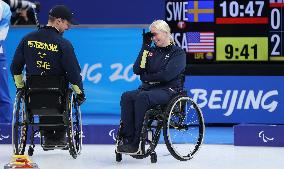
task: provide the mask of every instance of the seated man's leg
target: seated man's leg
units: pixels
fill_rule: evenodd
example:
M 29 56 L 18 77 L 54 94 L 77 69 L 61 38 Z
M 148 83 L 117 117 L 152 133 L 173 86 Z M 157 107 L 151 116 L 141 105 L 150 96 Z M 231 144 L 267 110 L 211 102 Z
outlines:
M 45 139 L 45 144 L 48 145 L 65 145 L 66 143 L 66 127 L 62 126 L 50 126 L 46 127 L 40 127 L 40 130 L 43 130 L 43 134 Z M 63 123 L 63 121 L 62 117 L 41 117 L 40 122 L 43 123 L 49 123 L 58 124 Z
M 122 94 L 120 103 L 121 107 L 121 119 L 123 124 L 122 131 L 123 137 L 125 138 L 126 142 L 132 142 L 134 135 L 134 105 L 137 94 L 138 96 L 139 90 L 132 90 L 134 91 L 129 91 L 125 92 Z
M 160 89 L 155 89 L 153 90 L 147 91 L 143 91 L 139 93 L 135 102 L 135 129 L 134 138 L 131 144 L 124 147 L 125 152 L 133 153 L 138 151 L 140 141 L 140 137 L 142 129 L 144 118 L 146 111 L 150 109 L 152 107 L 158 104 L 167 104 L 174 94 L 170 92 L 171 91 Z
M 47 145 L 53 145 L 55 144 L 55 140 L 54 137 L 55 139 L 55 134 L 54 130 L 49 127 L 45 127 L 44 129 L 43 127 L 43 133 L 42 131 L 44 138 L 44 144 Z
M 60 145 L 65 145 L 67 143 L 66 140 L 66 128 L 63 126 L 58 127 L 55 131 L 55 139 L 57 140 L 57 144 Z

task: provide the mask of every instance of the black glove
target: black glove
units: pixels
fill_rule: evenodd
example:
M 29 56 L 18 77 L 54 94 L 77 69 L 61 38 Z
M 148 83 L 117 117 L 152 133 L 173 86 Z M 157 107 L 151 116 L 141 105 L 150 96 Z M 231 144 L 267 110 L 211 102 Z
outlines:
M 80 93 L 82 94 L 77 94 L 76 97 L 76 101 L 78 104 L 79 107 L 84 101 L 85 103 L 86 98 L 84 93 Z
M 154 35 L 150 32 L 145 33 L 145 29 L 143 29 L 143 35 L 142 33 L 143 37 L 143 45 L 147 45 L 150 46 L 152 42 L 152 39 L 151 39 L 153 36 Z
M 34 1 L 34 3 L 36 6 L 36 7 L 35 9 L 38 14 L 40 11 L 40 7 L 41 5 L 39 1 Z

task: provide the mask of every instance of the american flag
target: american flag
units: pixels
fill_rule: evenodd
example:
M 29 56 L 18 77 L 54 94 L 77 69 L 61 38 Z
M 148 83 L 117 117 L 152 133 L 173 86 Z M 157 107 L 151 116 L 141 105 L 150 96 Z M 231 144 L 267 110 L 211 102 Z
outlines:
M 187 32 L 186 34 L 188 46 L 188 49 L 189 53 L 201 53 L 214 52 L 214 32 Z

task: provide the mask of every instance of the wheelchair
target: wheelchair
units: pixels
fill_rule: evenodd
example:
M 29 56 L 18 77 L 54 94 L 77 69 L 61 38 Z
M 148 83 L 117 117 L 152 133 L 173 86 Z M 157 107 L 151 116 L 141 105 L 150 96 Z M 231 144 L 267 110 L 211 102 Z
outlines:
M 187 92 L 183 90 L 184 91 L 179 91 L 177 95 L 171 99 L 167 105 L 157 105 L 146 112 L 144 118 L 143 125 L 140 137 L 140 141 L 138 150 L 136 153 L 132 153 L 118 152 L 117 147 L 115 151 L 116 157 L 116 161 L 119 162 L 122 160 L 122 154 L 130 155 L 134 158 L 138 159 L 142 159 L 150 156 L 151 163 L 157 163 L 157 155 L 155 149 L 159 141 L 160 136 L 162 130 L 163 132 L 164 140 L 167 148 L 171 155 L 178 160 L 183 161 L 191 160 L 200 148 L 204 139 L 205 127 L 203 115 L 201 110 L 195 102 L 191 98 L 187 96 Z M 117 133 L 116 142 L 116 146 L 123 144 L 124 140 L 123 135 L 121 131 L 123 127 L 123 123 L 121 122 Z
M 60 76 L 27 76 L 26 78 L 25 89 L 17 91 L 14 105 L 12 127 L 12 141 L 13 151 L 15 155 L 24 155 L 28 137 L 30 144 L 28 151 L 29 156 L 33 155 L 35 145 L 34 142 L 34 138 L 38 136 L 40 137 L 40 144 L 44 151 L 57 149 L 68 150 L 70 154 L 75 160 L 81 152 L 82 148 L 82 124 L 80 106 L 76 103 L 75 94 L 69 86 L 64 77 Z M 66 145 L 46 145 L 43 133 L 46 127 L 62 127 L 66 128 L 67 134 Z M 61 123 L 44 122 L 40 118 L 53 117 L 61 118 Z

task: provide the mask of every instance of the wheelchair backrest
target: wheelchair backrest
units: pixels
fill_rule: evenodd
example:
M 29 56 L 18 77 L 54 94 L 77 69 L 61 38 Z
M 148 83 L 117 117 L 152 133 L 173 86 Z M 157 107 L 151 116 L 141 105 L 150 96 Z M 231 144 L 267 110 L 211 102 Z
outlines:
M 35 75 L 31 75 L 26 77 L 26 100 L 27 108 L 32 114 L 39 115 L 47 116 L 52 115 L 61 115 L 63 111 L 63 107 L 65 104 L 65 95 L 67 91 L 68 87 L 68 84 L 64 76 L 49 76 L 43 75 L 45 76 Z

